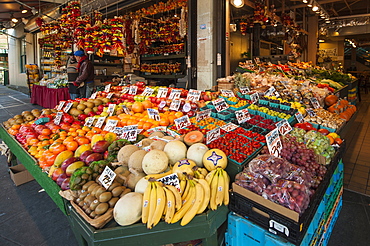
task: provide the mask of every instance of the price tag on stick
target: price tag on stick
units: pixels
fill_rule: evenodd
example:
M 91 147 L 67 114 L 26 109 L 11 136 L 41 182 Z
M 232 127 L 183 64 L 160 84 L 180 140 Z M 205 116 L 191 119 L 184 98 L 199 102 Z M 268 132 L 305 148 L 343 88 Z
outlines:
M 222 95 L 226 97 L 235 97 L 235 95 L 232 90 L 228 90 L 222 89 L 220 90 Z
M 321 108 L 321 106 L 316 97 L 312 97 L 310 100 L 312 105 L 315 109 Z
M 172 174 L 165 176 L 159 179 L 156 180 L 159 181 L 167 185 L 170 185 L 175 186 L 180 192 L 180 182 L 177 173 L 172 173 Z M 185 164 L 181 163 L 183 161 L 189 161 L 187 159 L 181 160 L 180 161 L 180 166 L 181 164 L 186 165 L 186 162 Z M 187 164 L 190 165 L 190 164 L 191 163 Z
M 100 181 L 100 182 L 104 187 L 104 188 L 108 189 L 113 182 L 116 176 L 116 173 L 107 166 L 106 166 L 103 172 L 100 176 L 98 180 Z
M 121 92 L 123 94 L 125 94 L 129 92 L 129 87 L 124 87 Z
M 109 93 L 111 88 L 111 84 L 107 84 L 109 85 L 106 85 L 104 91 L 107 93 Z
M 303 115 L 299 112 L 298 112 L 294 114 L 296 115 L 295 116 L 297 120 L 299 123 L 303 123 L 304 121 Z
M 176 99 L 172 101 L 169 108 L 171 110 L 178 111 L 179 107 L 180 107 L 181 101 L 177 99 Z
M 136 141 L 137 137 L 137 132 L 138 134 L 137 128 L 138 130 L 138 125 L 130 125 L 132 126 L 127 126 L 123 127 L 123 132 L 121 136 L 122 139 L 125 139 L 129 141 Z
M 161 87 L 162 88 L 159 88 L 157 96 L 157 98 L 162 98 L 167 97 L 168 89 L 169 88 L 165 88 Z
M 73 104 L 73 103 L 70 102 L 69 104 L 68 102 L 63 111 L 66 113 L 68 113 L 68 112 L 71 108 Z
M 159 111 L 155 109 L 149 108 L 147 108 L 148 115 L 150 119 L 153 119 L 157 121 L 160 121 L 160 118 Z
M 114 112 L 116 105 L 117 104 L 109 104 L 107 111 L 107 113 L 110 115 L 108 116 L 112 116 Z
M 230 132 L 239 127 L 239 126 L 234 124 L 231 122 L 228 123 L 220 128 L 224 130 L 226 130 L 224 131 Z
M 241 94 L 245 95 L 249 93 L 250 91 L 249 87 L 239 87 L 239 89 L 241 93 Z
M 114 93 L 108 93 L 106 97 L 107 98 L 109 99 L 112 98 L 112 97 Z
M 95 119 L 94 117 L 88 117 L 85 122 L 84 126 L 91 127 Z
M 61 111 L 62 110 L 65 103 L 65 101 L 60 101 L 60 103 L 57 108 L 58 111 Z
M 199 101 L 201 93 L 201 91 L 192 89 L 190 89 L 187 95 L 187 100 L 189 100 L 195 102 Z
M 181 90 L 176 89 L 172 89 L 170 95 L 169 94 L 169 99 L 179 99 L 181 95 Z
M 197 112 L 196 117 L 196 121 L 198 122 L 204 119 L 210 118 L 211 114 L 211 109 L 207 109 L 207 110 Z
M 280 154 L 282 149 L 282 145 L 281 140 L 279 134 L 278 128 L 275 128 L 275 129 L 268 133 L 265 138 L 266 138 L 266 141 L 268 149 L 270 154 L 275 156 L 276 157 L 280 157 Z
M 145 87 L 145 88 L 142 94 L 140 95 L 145 96 L 149 96 L 153 94 L 154 91 L 155 90 L 149 87 Z
M 61 121 L 63 114 L 63 112 L 58 112 L 56 115 L 56 116 L 54 120 L 54 124 L 59 125 Z
M 137 94 L 137 88 L 139 87 L 135 86 L 130 86 L 128 94 L 135 95 Z
M 189 117 L 186 115 L 184 116 L 183 116 L 174 120 L 177 130 L 179 130 L 186 127 L 190 126 L 191 124 Z
M 283 119 L 283 120 L 276 123 L 276 125 L 281 135 L 283 135 L 283 136 L 290 132 L 292 129 L 292 128 L 286 119 Z
M 217 99 L 213 101 L 212 102 L 215 107 L 217 111 L 217 112 L 221 112 L 222 111 L 229 108 L 228 104 L 226 102 L 223 98 L 218 98 L 220 99 Z
M 92 93 L 93 94 L 89 97 L 92 99 L 96 99 L 97 93 L 98 92 L 96 92 Z
M 108 119 L 108 120 L 103 130 L 105 131 L 112 132 L 115 128 L 118 123 L 118 120 L 116 120 Z
M 243 110 L 235 111 L 235 114 L 239 124 L 243 123 L 249 120 L 250 118 L 251 120 L 251 117 L 248 111 L 248 109 L 241 109 Z
M 206 137 L 206 143 L 208 144 L 217 139 L 220 138 L 221 134 L 220 133 L 220 127 L 217 128 L 207 132 Z
M 99 117 L 95 125 L 95 127 L 101 128 L 103 125 L 105 121 L 106 117 Z
M 259 96 L 257 92 L 250 95 L 250 96 L 252 103 L 257 103 L 259 99 Z
M 305 112 L 307 112 L 309 116 L 314 117 L 316 116 L 316 114 L 314 110 L 310 108 L 305 110 L 307 111 Z

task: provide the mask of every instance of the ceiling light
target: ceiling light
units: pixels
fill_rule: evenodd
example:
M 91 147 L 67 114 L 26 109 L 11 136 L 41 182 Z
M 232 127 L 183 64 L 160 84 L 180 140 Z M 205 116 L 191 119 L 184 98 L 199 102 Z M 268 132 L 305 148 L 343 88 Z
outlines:
M 310 0 L 307 6 L 310 7 L 314 6 L 313 5 L 313 0 Z
M 312 11 L 315 12 L 319 10 L 319 7 L 316 5 L 315 4 L 312 8 Z
M 308 0 L 303 0 L 303 3 L 308 3 Z
M 235 7 L 238 8 L 240 8 L 244 6 L 244 0 L 231 0 L 231 4 Z
M 326 41 L 322 39 L 319 40 L 320 43 L 324 43 Z
M 14 17 L 13 13 L 12 12 L 10 18 L 13 23 L 17 23 L 18 21 L 18 19 Z
M 20 12 L 24 14 L 28 12 L 28 10 L 26 9 L 24 9 Z

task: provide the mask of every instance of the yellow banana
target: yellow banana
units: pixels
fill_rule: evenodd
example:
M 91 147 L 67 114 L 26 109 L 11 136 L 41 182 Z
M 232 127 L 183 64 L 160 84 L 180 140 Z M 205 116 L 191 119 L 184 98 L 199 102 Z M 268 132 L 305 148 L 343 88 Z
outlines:
M 185 199 L 187 196 L 191 186 L 190 187 L 190 183 L 188 179 L 186 179 L 186 186 L 184 192 L 182 194 L 182 200 L 186 200 Z
M 195 170 L 197 171 L 194 171 L 194 176 L 199 179 L 204 179 L 205 177 L 199 170 Z
M 176 206 L 175 196 L 172 191 L 168 189 L 168 186 L 165 186 L 164 189 L 166 196 L 167 201 L 166 203 L 165 221 L 166 223 L 170 223 L 175 213 L 175 204 Z
M 170 190 L 173 194 L 175 198 L 175 205 L 176 211 L 180 209 L 182 206 L 182 200 L 180 192 L 177 189 L 177 188 L 171 185 L 166 185 L 166 188 Z
M 211 181 L 210 188 L 211 193 L 210 197 L 210 201 L 209 206 L 211 210 L 215 210 L 217 209 L 216 198 L 217 192 L 218 178 L 218 169 L 214 169 L 215 173 Z
M 196 183 L 195 186 L 195 199 L 194 203 L 191 207 L 185 214 L 182 219 L 180 223 L 181 226 L 185 226 L 187 224 L 194 218 L 197 213 L 197 212 L 202 204 L 202 203 L 204 196 L 204 191 L 202 186 L 200 183 Z
M 170 170 L 164 173 L 154 174 L 149 174 L 144 177 L 147 179 L 151 178 L 158 179 L 162 178 L 173 173 L 171 168 Z
M 217 169 L 215 169 L 213 170 L 207 174 L 205 178 L 209 185 L 210 184 L 211 184 L 212 181 L 217 172 Z
M 199 180 L 194 179 L 200 184 L 201 184 L 204 191 L 204 195 L 201 206 L 199 208 L 197 212 L 197 214 L 200 214 L 204 212 L 204 211 L 207 207 L 209 203 L 210 199 L 210 187 L 206 180 L 204 179 L 197 179 Z
M 157 188 L 154 181 L 153 183 L 152 181 L 152 187 L 150 195 L 149 204 L 149 208 L 147 224 L 147 228 L 149 229 L 152 227 L 150 227 L 153 223 L 154 211 L 155 213 L 157 202 Z
M 202 175 L 206 176 L 208 174 L 208 170 L 205 168 L 199 168 L 198 170 Z
M 195 188 L 191 182 L 192 187 L 190 189 L 190 196 L 188 200 L 186 201 L 185 202 L 181 208 L 175 214 L 171 222 L 171 223 L 175 223 L 179 221 L 185 214 L 190 208 L 194 203 L 195 201 L 195 192 L 194 188 Z
M 225 170 L 222 170 L 223 172 L 225 183 L 224 187 L 225 187 L 224 197 L 223 202 L 225 206 L 226 204 L 226 207 L 229 203 L 229 190 L 230 182 L 230 178 L 228 174 Z
M 180 194 L 182 195 L 184 193 L 186 186 L 186 179 L 180 179 Z
M 216 196 L 216 204 L 217 206 L 222 205 L 224 197 L 225 187 L 224 183 L 225 183 L 223 172 L 223 169 L 219 168 L 218 175 L 217 191 Z
M 153 218 L 152 219 L 152 224 L 149 225 L 149 229 L 150 229 L 159 223 L 160 220 L 162 216 L 163 212 L 165 208 L 166 202 L 166 197 L 165 192 L 163 188 L 163 183 L 157 181 L 156 183 L 155 181 L 157 197 L 157 202 L 156 207 Z
M 152 185 L 151 182 L 149 182 L 146 189 L 145 189 L 143 197 L 142 217 L 142 223 L 147 223 L 148 219 L 149 209 L 149 204 L 150 194 L 152 189 Z

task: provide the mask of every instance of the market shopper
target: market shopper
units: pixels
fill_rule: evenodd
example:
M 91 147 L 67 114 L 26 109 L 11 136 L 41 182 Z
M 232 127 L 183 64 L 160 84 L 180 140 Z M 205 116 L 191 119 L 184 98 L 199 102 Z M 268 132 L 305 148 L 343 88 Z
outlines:
M 83 50 L 79 50 L 74 52 L 74 55 L 78 63 L 77 65 L 77 69 L 79 74 L 74 83 L 73 84 L 79 88 L 81 98 L 89 98 L 91 95 L 94 89 L 94 67 L 92 63 L 85 54 Z
M 80 94 L 78 86 L 74 85 L 74 83 L 72 82 L 76 81 L 77 78 L 79 74 L 77 68 L 77 61 L 72 52 L 67 62 L 67 69 L 68 81 L 68 85 L 70 97 L 71 99 L 75 100 L 75 99 L 80 97 Z

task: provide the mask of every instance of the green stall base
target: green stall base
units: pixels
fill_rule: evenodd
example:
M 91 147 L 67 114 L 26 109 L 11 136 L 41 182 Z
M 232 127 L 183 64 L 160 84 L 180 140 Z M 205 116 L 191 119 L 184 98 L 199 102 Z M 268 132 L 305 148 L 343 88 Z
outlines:
M 88 224 L 73 208 L 71 205 L 67 205 L 68 211 L 70 215 L 67 218 L 79 244 L 79 245 L 100 246 L 118 245 L 133 246 L 143 245 L 148 246 L 158 246 L 173 243 L 178 243 L 198 239 L 202 239 L 202 246 L 215 246 L 220 245 L 217 231 L 227 219 L 227 215 L 229 211 L 226 206 L 221 206 L 215 211 L 210 211 L 196 216 L 190 223 L 185 226 L 180 226 L 179 222 L 172 224 L 167 224 L 162 221 L 151 230 L 147 229 L 145 224 L 138 223 L 128 226 L 120 227 L 113 221 L 109 222 L 103 229 L 96 229 Z
M 19 142 L 14 139 L 14 137 L 9 134 L 6 130 L 2 124 L 0 127 L 0 138 L 4 141 L 11 151 L 14 156 L 23 164 L 35 179 L 40 185 L 47 193 L 64 214 L 67 215 L 66 205 L 64 200 L 59 194 L 60 188 L 52 179 L 48 177 L 46 173 L 44 173 L 40 167 L 36 165 L 36 160 L 30 155 L 28 153 L 19 143 Z

